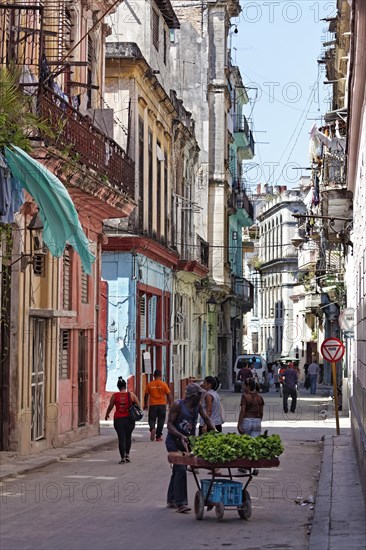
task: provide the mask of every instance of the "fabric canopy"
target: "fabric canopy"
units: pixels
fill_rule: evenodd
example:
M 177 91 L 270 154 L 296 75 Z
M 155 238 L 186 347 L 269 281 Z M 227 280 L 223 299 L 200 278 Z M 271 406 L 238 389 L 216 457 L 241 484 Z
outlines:
M 43 240 L 54 257 L 61 257 L 68 242 L 80 256 L 83 268 L 86 273 L 91 275 L 92 271 L 91 263 L 96 259 L 89 249 L 89 242 L 82 228 L 74 205 L 66 188 L 57 177 L 45 167 L 17 146 L 12 146 L 12 149 L 5 147 L 5 157 L 13 175 L 32 196 L 39 207 L 39 213 L 43 223 Z

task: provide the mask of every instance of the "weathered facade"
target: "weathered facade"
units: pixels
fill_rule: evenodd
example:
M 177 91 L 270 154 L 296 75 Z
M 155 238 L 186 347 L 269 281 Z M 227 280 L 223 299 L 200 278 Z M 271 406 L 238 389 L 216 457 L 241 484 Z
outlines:
M 353 206 L 353 230 L 350 237 L 353 243 L 353 256 L 348 254 L 346 277 L 351 283 L 347 293 L 347 306 L 354 308 L 354 341 L 349 338 L 348 349 L 348 354 L 346 366 L 351 384 L 350 397 L 350 406 L 352 434 L 360 471 L 364 494 L 366 499 L 366 340 L 366 223 L 365 219 L 366 197 L 366 177 L 365 173 L 366 139 L 366 62 L 365 58 L 366 44 L 366 6 L 364 2 L 356 0 L 351 3 L 351 41 L 352 62 L 348 87 L 348 107 L 349 111 L 348 126 L 347 161 L 347 187 L 354 195 Z
M 200 289 L 215 298 L 217 305 L 210 322 L 209 339 L 207 350 L 207 374 L 220 374 L 223 387 L 230 387 L 234 355 L 241 349 L 242 316 L 252 305 L 252 286 L 242 275 L 242 257 L 241 234 L 243 226 L 252 224 L 252 207 L 241 185 L 241 161 L 254 155 L 254 140 L 242 111 L 242 101 L 237 99 L 243 95 L 241 77 L 237 67 L 231 67 L 229 41 L 230 19 L 239 15 L 240 6 L 238 1 L 205 1 L 194 5 L 188 10 L 176 0 L 171 0 L 181 25 L 172 44 L 173 69 L 178 93 L 183 100 L 185 107 L 191 111 L 195 124 L 197 140 L 200 147 L 197 202 L 202 209 L 196 214 L 196 229 L 208 242 L 210 247 L 209 276 Z M 232 237 L 238 235 L 237 244 Z
M 107 334 L 108 343 L 106 393 L 114 389 L 118 374 L 124 376 L 140 396 L 154 368 L 161 369 L 164 377 L 178 396 L 193 371 L 193 358 L 197 353 L 194 306 L 200 307 L 196 300 L 195 281 L 205 277 L 208 271 L 208 247 L 195 228 L 197 156 L 199 150 L 196 139 L 194 122 L 175 93 L 171 91 L 172 84 L 169 47 L 179 23 L 175 13 L 168 2 L 141 2 L 138 19 L 126 19 L 126 6 L 122 6 L 112 18 L 113 31 L 107 46 L 106 99 L 118 113 L 122 126 L 128 129 L 129 142 L 125 144 L 136 163 L 135 176 L 136 208 L 127 222 L 107 223 L 108 243 L 104 245 L 103 264 L 103 277 L 108 283 L 109 295 Z M 131 352 L 127 357 L 119 343 L 127 340 Z M 125 138 L 120 132 L 119 137 L 121 144 Z M 123 305 L 127 295 L 129 305 Z M 116 335 L 110 328 L 116 325 Z
M 40 194 L 38 204 L 29 193 L 13 223 L 3 225 L 11 235 L 11 241 L 1 243 L 6 252 L 2 257 L 1 381 L 2 391 L 1 425 L 1 449 L 30 454 L 99 432 L 99 345 L 100 327 L 99 310 L 102 228 L 102 219 L 128 216 L 135 205 L 132 198 L 134 164 L 112 138 L 111 131 L 101 132 L 111 113 L 105 111 L 102 97 L 104 72 L 104 41 L 108 29 L 103 23 L 103 16 L 114 4 L 53 1 L 42 3 L 35 2 L 24 5 L 0 5 L 1 66 L 20 75 L 20 86 L 25 94 L 35 96 L 31 106 L 35 114 L 47 121 L 47 125 L 31 136 L 31 155 L 45 178 L 56 178 L 64 198 L 55 193 L 52 200 L 62 214 L 66 204 L 78 211 L 77 224 L 83 231 L 95 260 L 89 273 L 86 266 L 82 267 L 72 230 L 61 239 L 57 254 L 53 255 L 43 241 L 45 223 L 49 224 L 46 195 Z M 31 180 L 30 163 L 22 171 L 20 183 L 27 186 Z M 66 221 L 60 213 L 59 226 L 55 225 L 55 234 L 61 235 Z

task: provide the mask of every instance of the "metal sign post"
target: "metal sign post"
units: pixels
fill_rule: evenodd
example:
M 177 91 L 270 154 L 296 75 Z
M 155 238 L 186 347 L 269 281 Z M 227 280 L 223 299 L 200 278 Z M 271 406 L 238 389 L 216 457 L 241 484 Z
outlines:
M 328 338 L 322 343 L 321 347 L 321 351 L 323 358 L 330 362 L 331 362 L 332 368 L 333 387 L 334 393 L 334 399 L 336 422 L 336 430 L 338 436 L 340 433 L 339 421 L 338 398 L 337 384 L 336 361 L 341 360 L 345 352 L 345 347 L 342 341 L 336 338 Z

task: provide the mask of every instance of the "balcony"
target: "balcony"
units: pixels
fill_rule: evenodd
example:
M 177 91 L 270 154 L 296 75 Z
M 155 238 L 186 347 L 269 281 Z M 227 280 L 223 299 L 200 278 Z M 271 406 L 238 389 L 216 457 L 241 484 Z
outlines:
M 209 244 L 198 237 L 198 246 L 186 245 L 188 246 L 180 245 L 177 249 L 180 257 L 177 268 L 180 271 L 192 272 L 201 277 L 207 277 L 209 270 L 208 266 L 209 262 Z
M 254 294 L 253 285 L 246 279 L 241 277 L 233 276 L 232 279 L 232 290 L 234 295 L 236 299 L 241 302 L 244 307 L 244 311 L 249 311 L 253 306 L 253 298 Z
M 238 153 L 242 160 L 246 160 L 254 158 L 254 139 L 247 120 L 245 115 L 234 115 L 234 137 L 236 145 L 238 149 Z
M 316 312 L 321 304 L 321 295 L 319 294 L 307 294 L 305 297 L 304 301 L 304 305 L 305 311 L 309 313 L 313 313 Z
M 74 158 L 76 162 L 84 165 L 93 171 L 116 191 L 132 198 L 134 197 L 134 163 L 117 143 L 99 130 L 84 116 L 66 101 L 48 89 L 44 89 L 40 95 L 39 102 L 39 114 L 49 122 L 52 129 L 55 133 L 54 137 L 44 136 L 44 141 L 60 150 L 64 149 L 68 157 Z
M 244 190 L 233 188 L 231 194 L 228 199 L 228 204 L 229 214 L 239 213 L 237 212 L 242 210 L 241 214 L 245 216 L 243 221 L 244 225 L 248 226 L 248 222 L 251 226 L 253 222 L 254 213 L 254 209 L 252 204 Z
M 298 270 L 301 271 L 307 272 L 311 271 L 315 271 L 317 263 L 319 256 L 319 251 L 318 246 L 314 242 L 310 240 L 304 244 L 300 249 L 299 247 L 298 256 Z

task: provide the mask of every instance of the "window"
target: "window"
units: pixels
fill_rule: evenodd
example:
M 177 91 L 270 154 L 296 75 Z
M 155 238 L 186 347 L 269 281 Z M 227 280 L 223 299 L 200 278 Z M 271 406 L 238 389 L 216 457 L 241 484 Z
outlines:
M 70 356 L 70 330 L 60 329 L 59 353 L 59 378 L 65 379 L 70 378 L 69 360 Z
M 91 87 L 93 83 L 92 80 L 93 80 L 92 76 L 93 60 L 94 56 L 93 43 L 92 39 L 89 34 L 88 37 L 88 41 L 87 64 L 87 99 L 88 97 L 87 104 L 87 108 L 92 108 L 92 87 Z
M 148 201 L 148 232 L 150 236 L 152 234 L 153 220 L 153 163 L 153 136 L 151 131 L 149 131 L 148 136 L 148 162 L 149 178 Z
M 152 10 L 152 38 L 153 44 L 156 50 L 159 51 L 159 14 L 154 10 Z
M 45 258 L 46 258 L 45 254 L 34 254 L 33 259 L 33 269 L 34 275 L 42 277 L 46 276 L 45 275 Z
M 138 202 L 139 208 L 138 212 L 139 220 L 139 226 L 142 231 L 143 227 L 143 214 L 144 200 L 143 202 L 144 194 L 144 123 L 143 119 L 139 116 L 139 150 L 138 154 L 139 164 L 139 193 Z
M 161 207 L 161 175 L 162 171 L 161 158 L 159 158 L 159 150 L 161 153 L 161 146 L 160 142 L 157 142 L 157 158 L 156 156 L 157 164 L 157 201 L 156 205 L 157 225 L 157 236 L 159 240 L 161 237 L 161 220 L 162 216 Z
M 83 268 L 81 268 L 81 303 L 87 304 L 88 303 L 89 285 L 89 279 Z
M 168 157 L 166 152 L 164 155 L 164 223 L 165 226 L 164 229 L 165 242 L 169 242 L 169 224 L 168 201 Z
M 72 308 L 71 303 L 71 287 L 72 289 L 71 280 L 71 257 L 70 248 L 68 245 L 65 249 L 63 256 L 63 310 L 69 310 Z
M 163 61 L 166 66 L 167 63 L 167 34 L 166 29 L 164 29 L 163 36 Z

